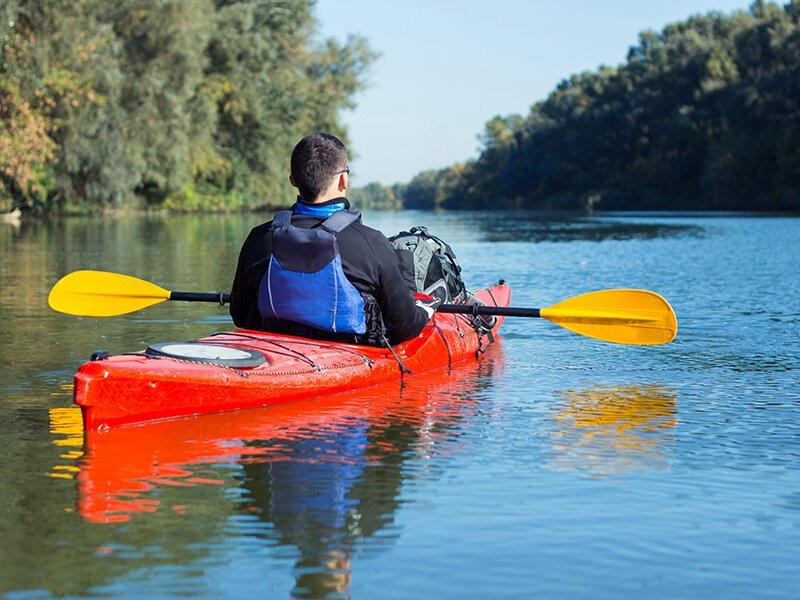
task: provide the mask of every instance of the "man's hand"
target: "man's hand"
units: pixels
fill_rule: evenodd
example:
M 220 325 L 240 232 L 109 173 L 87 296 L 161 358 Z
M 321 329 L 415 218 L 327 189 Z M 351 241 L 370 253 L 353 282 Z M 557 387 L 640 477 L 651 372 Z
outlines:
M 424 310 L 427 313 L 429 321 L 432 318 L 435 312 L 438 307 L 442 303 L 440 299 L 431 296 L 427 296 L 423 298 L 418 298 L 416 301 L 416 305 Z M 421 297 L 421 294 L 417 295 Z

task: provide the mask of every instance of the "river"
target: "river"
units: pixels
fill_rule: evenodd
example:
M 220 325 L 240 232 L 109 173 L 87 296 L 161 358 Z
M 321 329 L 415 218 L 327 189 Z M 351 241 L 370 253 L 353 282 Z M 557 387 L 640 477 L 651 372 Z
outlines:
M 662 347 L 617 346 L 589 340 L 539 320 L 507 320 L 498 343 L 481 359 L 441 373 L 408 377 L 407 383 L 285 406 L 119 429 L 84 444 L 78 410 L 71 405 L 72 373 L 96 349 L 139 350 L 149 342 L 191 339 L 232 326 L 224 309 L 210 305 L 163 304 L 135 314 L 106 320 L 70 317 L 49 311 L 46 295 L 59 276 L 80 268 L 101 269 L 137 275 L 176 291 L 228 290 L 241 241 L 262 215 L 84 218 L 0 226 L 0 440 L 6 457 L 0 461 L 0 592 L 15 598 L 97 595 L 130 597 L 192 594 L 219 597 L 492 597 L 791 597 L 800 587 L 800 218 L 729 215 L 617 215 L 574 217 L 515 212 L 433 213 L 366 213 L 364 221 L 389 233 L 421 223 L 454 245 L 470 288 L 507 279 L 515 306 L 544 306 L 589 290 L 619 287 L 652 289 L 672 301 L 680 323 L 677 341 Z

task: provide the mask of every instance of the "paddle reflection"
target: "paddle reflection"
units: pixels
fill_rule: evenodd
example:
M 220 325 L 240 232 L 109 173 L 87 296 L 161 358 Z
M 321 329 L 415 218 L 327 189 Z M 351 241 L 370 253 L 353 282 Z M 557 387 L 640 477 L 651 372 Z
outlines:
M 670 459 L 677 418 L 677 396 L 675 390 L 657 385 L 596 387 L 562 391 L 559 395 L 563 403 L 560 410 L 552 416 L 557 425 L 553 434 L 555 454 L 549 467 L 558 470 L 587 470 L 597 476 L 653 468 L 666 468 Z
M 307 402 L 114 429 L 105 433 L 89 432 L 85 442 L 85 456 L 78 461 L 78 512 L 84 520 L 96 523 L 120 523 L 150 512 L 181 520 L 195 512 L 202 519 L 214 518 L 183 493 L 176 503 L 170 489 L 219 486 L 220 496 L 231 497 L 231 511 L 217 511 L 221 527 L 242 525 L 240 533 L 262 539 L 269 545 L 292 546 L 299 552 L 295 567 L 295 596 L 313 596 L 346 590 L 350 580 L 350 559 L 360 540 L 381 534 L 370 546 L 371 550 L 393 542 L 400 533 L 393 518 L 401 502 L 401 487 L 410 472 L 426 471 L 424 464 L 403 470 L 409 459 L 423 460 L 457 450 L 464 422 L 472 416 L 481 393 L 491 382 L 501 359 L 498 347 L 478 363 L 468 363 L 453 370 L 409 377 L 404 384 L 396 383 Z M 74 441 L 75 431 L 64 426 L 65 414 L 59 414 L 60 431 Z M 68 472 L 58 466 L 53 473 Z

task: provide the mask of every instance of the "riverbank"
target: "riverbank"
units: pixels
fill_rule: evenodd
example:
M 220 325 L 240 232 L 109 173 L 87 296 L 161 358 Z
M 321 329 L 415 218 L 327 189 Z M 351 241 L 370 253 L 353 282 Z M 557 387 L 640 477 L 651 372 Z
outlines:
M 15 225 L 25 222 L 37 222 L 93 218 L 114 220 L 135 217 L 181 217 L 210 215 L 271 215 L 291 205 L 287 204 L 254 208 L 224 209 L 218 210 L 180 210 L 164 208 L 108 208 L 98 213 L 74 212 L 42 213 L 16 210 L 9 213 L 0 213 L 0 222 Z M 723 218 L 746 217 L 800 217 L 800 211 L 776 211 L 686 210 L 586 210 L 564 209 L 534 209 L 521 207 L 503 208 L 503 213 L 525 215 L 543 218 L 635 218 L 646 217 L 669 218 Z M 460 209 L 451 209 L 441 208 L 413 210 L 375 207 L 361 207 L 355 204 L 351 209 L 364 212 L 391 213 L 444 214 L 455 216 L 462 214 L 484 214 L 497 213 L 497 209 L 464 208 Z

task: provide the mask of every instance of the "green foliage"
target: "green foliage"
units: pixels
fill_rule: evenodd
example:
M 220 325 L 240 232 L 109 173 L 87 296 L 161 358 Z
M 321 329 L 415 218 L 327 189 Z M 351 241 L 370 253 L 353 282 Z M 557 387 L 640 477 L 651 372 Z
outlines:
M 361 210 L 395 210 L 403 208 L 402 199 L 397 186 L 391 186 L 385 187 L 373 182 L 362 187 L 351 190 L 348 194 L 348 198 L 351 202 L 354 208 Z
M 397 184 L 386 187 L 374 182 L 353 190 L 349 192 L 349 198 L 357 208 L 388 210 L 394 210 L 402 208 L 428 210 L 432 209 L 449 208 L 448 199 L 452 197 L 462 197 L 463 173 L 466 168 L 466 164 L 457 164 L 446 169 L 425 171 L 417 175 L 408 184 Z
M 350 38 L 344 45 L 331 41 L 316 43 L 311 0 L 127 0 L 119 3 L 100 0 L 27 0 L 1 3 L 0 19 L 0 202 L 38 211 L 94 212 L 112 207 L 154 206 L 180 210 L 232 210 L 284 204 L 293 196 L 287 180 L 289 153 L 297 140 L 313 130 L 328 130 L 347 138 L 338 113 L 352 106 L 353 95 L 362 87 L 364 71 L 375 57 L 362 38 Z
M 479 138 L 483 147 L 479 157 L 468 164 L 421 173 L 401 189 L 404 207 L 484 208 L 514 206 L 542 209 L 627 209 L 800 210 L 800 1 L 794 0 L 785 6 L 757 0 L 749 9 L 728 15 L 712 13 L 669 25 L 660 33 L 644 31 L 622 65 L 574 75 L 561 82 L 546 99 L 533 105 L 527 116 L 494 117 Z

